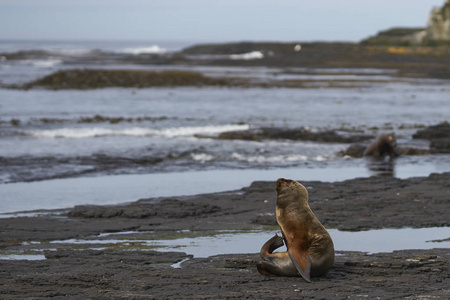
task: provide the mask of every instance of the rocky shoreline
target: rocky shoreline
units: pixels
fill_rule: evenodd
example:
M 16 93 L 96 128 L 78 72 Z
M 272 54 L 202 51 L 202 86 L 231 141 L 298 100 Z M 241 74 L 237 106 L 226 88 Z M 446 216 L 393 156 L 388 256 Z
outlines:
M 328 43 L 322 42 L 310 43 L 246 42 L 235 43 L 195 45 L 174 53 L 130 55 L 104 52 L 95 52 L 85 56 L 78 63 L 79 57 L 67 55 L 59 57 L 63 65 L 71 65 L 73 69 L 63 69 L 29 82 L 21 84 L 0 84 L 0 87 L 17 89 L 44 88 L 53 90 L 68 89 L 92 89 L 113 87 L 144 88 L 148 87 L 203 86 L 237 87 L 242 88 L 252 87 L 273 88 L 359 88 L 377 84 L 383 84 L 412 79 L 450 79 L 450 49 L 447 45 L 425 46 L 408 46 L 355 43 Z M 272 70 L 275 74 L 270 78 L 261 78 L 249 76 L 227 76 L 224 71 L 223 76 L 210 76 L 197 72 L 194 67 L 264 67 Z M 12 62 L 47 54 L 39 51 L 21 51 L 17 53 L 0 53 L 7 60 Z M 94 62 L 107 66 L 112 63 L 135 66 L 138 68 L 113 69 L 77 67 L 77 64 L 89 64 Z M 248 53 L 259 53 L 257 58 L 245 58 Z M 355 75 L 363 76 L 364 80 L 355 79 Z M 325 78 L 312 77 L 307 75 L 324 76 Z M 287 79 L 278 79 L 279 74 Z M 302 75 L 298 79 L 293 75 Z M 244 58 L 235 59 L 236 55 Z M 330 80 L 327 76 L 335 77 Z M 344 77 L 351 74 L 351 78 Z
M 237 298 L 266 299 L 270 298 L 341 299 L 355 298 L 406 299 L 446 299 L 450 296 L 449 283 L 450 249 L 405 250 L 386 253 L 338 252 L 335 266 L 325 277 L 315 278 L 311 285 L 297 278 L 266 277 L 257 273 L 255 265 L 261 245 L 255 245 L 255 253 L 213 256 L 208 258 L 194 258 L 181 252 L 159 252 L 143 247 L 137 242 L 124 248 L 105 244 L 83 246 L 76 242 L 60 244 L 56 240 L 84 239 L 104 233 L 123 233 L 126 238 L 133 238 L 138 232 L 146 232 L 148 239 L 168 238 L 182 238 L 187 228 L 192 233 L 209 235 L 218 230 L 249 230 L 276 227 L 274 212 L 275 200 L 274 182 L 255 182 L 250 186 L 237 191 L 192 196 L 149 199 L 142 199 L 136 202 L 113 206 L 78 206 L 63 212 L 57 211 L 38 216 L 0 219 L 0 253 L 28 253 L 38 247 L 47 259 L 34 261 L 18 260 L 2 260 L 0 295 L 5 299 L 62 297 L 99 299 L 112 298 L 160 299 L 164 298 L 209 299 Z M 385 176 L 353 179 L 341 182 L 303 182 L 310 194 L 310 206 L 325 226 L 342 230 L 363 230 L 379 228 L 426 227 L 449 226 L 450 173 L 401 180 Z M 182 262 L 179 268 L 172 265 Z

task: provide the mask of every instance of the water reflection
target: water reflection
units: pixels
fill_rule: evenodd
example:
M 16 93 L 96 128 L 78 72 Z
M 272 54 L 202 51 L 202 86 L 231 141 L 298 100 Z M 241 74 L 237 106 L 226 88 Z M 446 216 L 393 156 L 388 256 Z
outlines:
M 387 176 L 394 177 L 395 175 L 395 159 L 391 157 L 388 156 L 383 158 L 377 157 L 365 157 L 366 163 L 369 170 L 372 176 Z

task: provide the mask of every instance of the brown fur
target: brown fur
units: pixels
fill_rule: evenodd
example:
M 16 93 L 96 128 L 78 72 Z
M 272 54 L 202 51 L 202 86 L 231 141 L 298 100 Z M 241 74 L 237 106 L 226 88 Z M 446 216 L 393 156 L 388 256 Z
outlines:
M 396 147 L 396 139 L 394 133 L 385 134 L 387 133 L 383 134 L 380 134 L 376 139 L 371 142 L 364 152 L 364 156 L 384 157 L 384 156 L 388 155 L 392 157 L 397 156 L 397 153 L 395 149 Z
M 284 241 L 288 251 L 276 253 L 272 252 L 283 244 L 281 238 L 276 236 L 272 238 L 264 244 L 261 250 L 261 259 L 258 263 L 258 271 L 265 275 L 270 274 L 284 276 L 297 276 L 301 275 L 305 280 L 310 282 L 310 276 L 320 276 L 326 274 L 332 266 L 334 262 L 334 248 L 332 240 L 329 234 L 311 210 L 308 204 L 308 193 L 305 187 L 296 181 L 279 178 L 276 184 L 277 195 L 276 213 L 277 221 L 281 229 Z

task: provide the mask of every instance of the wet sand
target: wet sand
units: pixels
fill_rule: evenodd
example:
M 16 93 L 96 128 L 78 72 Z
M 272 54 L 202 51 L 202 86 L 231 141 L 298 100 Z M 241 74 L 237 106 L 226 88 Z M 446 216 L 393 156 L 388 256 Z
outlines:
M 314 279 L 310 285 L 299 278 L 268 277 L 260 275 L 256 270 L 256 263 L 261 245 L 255 245 L 255 253 L 223 255 L 206 258 L 195 258 L 180 252 L 158 252 L 131 245 L 126 249 L 115 246 L 91 245 L 91 249 L 81 249 L 78 244 L 51 245 L 50 241 L 96 236 L 100 233 L 130 231 L 125 237 L 132 239 L 136 232 L 146 232 L 150 238 L 182 237 L 185 230 L 195 233 L 213 234 L 216 230 L 241 230 L 277 228 L 274 213 L 276 197 L 273 182 L 256 182 L 238 191 L 190 196 L 139 200 L 125 205 L 105 206 L 77 206 L 63 213 L 59 211 L 41 216 L 0 219 L 0 253 L 25 253 L 36 244 L 26 242 L 39 242 L 46 260 L 2 260 L 0 293 L 4 299 L 43 298 L 47 297 L 82 299 L 125 298 L 164 299 L 243 298 L 266 299 L 270 298 L 337 299 L 369 298 L 392 299 L 448 299 L 450 295 L 450 249 L 405 250 L 388 253 L 337 252 L 335 266 L 326 276 Z M 428 227 L 450 226 L 450 173 L 401 180 L 386 176 L 355 179 L 332 183 L 314 181 L 302 182 L 309 190 L 311 207 L 325 227 L 355 231 L 379 228 Z M 181 268 L 173 268 L 173 264 L 181 262 Z

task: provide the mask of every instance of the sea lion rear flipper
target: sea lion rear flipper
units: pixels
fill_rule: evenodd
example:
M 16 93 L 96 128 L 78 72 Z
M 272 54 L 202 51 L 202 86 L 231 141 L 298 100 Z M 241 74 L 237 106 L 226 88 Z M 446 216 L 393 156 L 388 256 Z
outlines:
M 282 237 L 275 234 L 275 236 L 268 240 L 262 247 L 260 252 L 261 258 L 266 259 L 268 259 L 268 256 L 274 252 L 275 250 L 284 245 L 283 239 Z
M 296 268 L 300 274 L 307 282 L 311 282 L 310 276 L 311 262 L 310 256 L 305 252 L 301 252 L 297 250 L 292 249 L 289 249 L 288 252 L 291 259 Z

